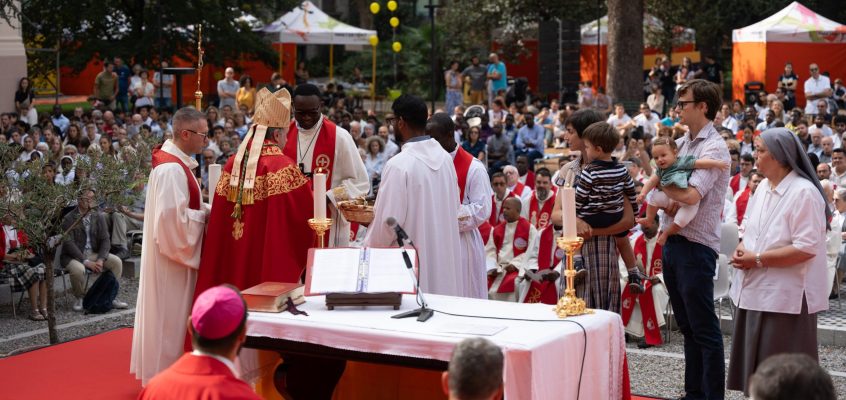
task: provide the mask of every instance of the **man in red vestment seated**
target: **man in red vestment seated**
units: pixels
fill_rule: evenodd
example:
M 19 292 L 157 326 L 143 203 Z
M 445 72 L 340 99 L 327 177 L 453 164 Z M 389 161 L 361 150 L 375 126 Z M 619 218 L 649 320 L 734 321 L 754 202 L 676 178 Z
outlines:
M 238 378 L 234 362 L 246 338 L 246 327 L 247 311 L 245 302 L 239 293 L 232 286 L 216 286 L 202 293 L 195 302 L 187 322 L 194 351 L 183 355 L 172 365 L 154 377 L 139 395 L 139 400 L 176 399 L 185 400 L 195 399 L 238 400 L 260 399 L 248 384 Z
M 291 159 L 283 154 L 281 146 L 286 136 L 278 127 L 287 128 L 290 124 L 291 97 L 285 89 L 272 93 L 263 89 L 257 93 L 253 123 L 235 155 L 229 158 L 216 187 L 195 290 L 195 298 L 206 289 L 224 283 L 231 284 L 241 290 L 269 281 L 297 283 L 307 262 L 308 250 L 314 242 L 314 233 L 307 225 L 313 211 L 313 199 L 308 180 Z

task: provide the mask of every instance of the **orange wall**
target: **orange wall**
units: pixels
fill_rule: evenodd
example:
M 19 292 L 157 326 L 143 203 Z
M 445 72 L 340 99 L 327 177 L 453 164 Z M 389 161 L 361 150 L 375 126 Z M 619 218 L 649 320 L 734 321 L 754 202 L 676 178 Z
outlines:
M 608 63 L 607 56 L 607 45 L 598 46 L 592 45 L 581 45 L 580 50 L 580 81 L 592 81 L 592 87 L 597 89 L 601 86 L 605 86 L 607 74 L 607 67 Z M 598 77 L 597 75 L 597 53 L 599 53 L 600 63 L 600 69 Z
M 765 43 L 745 42 L 733 43 L 732 86 L 732 98 L 744 100 L 744 91 L 743 86 L 746 82 L 755 81 L 764 81 L 766 72 L 766 61 L 767 49 Z M 769 84 L 765 86 L 769 89 Z

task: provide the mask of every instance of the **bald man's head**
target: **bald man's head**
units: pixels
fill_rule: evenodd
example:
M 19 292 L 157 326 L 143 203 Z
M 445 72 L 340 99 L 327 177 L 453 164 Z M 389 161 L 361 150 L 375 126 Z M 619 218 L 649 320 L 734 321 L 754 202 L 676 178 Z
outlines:
M 456 149 L 457 145 L 454 134 L 455 130 L 455 125 L 451 118 L 445 113 L 440 112 L 433 114 L 427 123 L 425 130 L 427 134 L 437 141 L 445 151 L 450 152 L 454 151 Z
M 520 198 L 516 197 L 508 197 L 503 202 L 503 214 L 506 221 L 510 223 L 519 220 L 521 211 L 522 205 Z

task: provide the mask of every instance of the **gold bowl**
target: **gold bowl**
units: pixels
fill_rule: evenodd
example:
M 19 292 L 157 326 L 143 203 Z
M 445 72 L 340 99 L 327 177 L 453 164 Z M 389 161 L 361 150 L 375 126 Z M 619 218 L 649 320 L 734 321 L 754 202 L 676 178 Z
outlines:
M 338 202 L 338 209 L 346 220 L 350 222 L 354 222 L 368 227 L 372 222 L 374 218 L 374 202 L 360 198 L 353 200 Z

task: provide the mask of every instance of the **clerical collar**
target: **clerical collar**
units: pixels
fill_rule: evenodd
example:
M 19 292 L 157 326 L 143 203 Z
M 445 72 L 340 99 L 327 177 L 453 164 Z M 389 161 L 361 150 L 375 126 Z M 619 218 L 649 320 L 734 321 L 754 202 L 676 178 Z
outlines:
M 419 136 L 411 138 L 406 141 L 406 143 L 418 142 L 428 140 L 432 138 L 428 135 L 421 135 L 423 136 Z
M 215 354 L 204 352 L 196 349 L 192 351 L 192 355 L 197 356 L 204 356 L 213 358 L 219 361 L 228 367 L 232 373 L 236 378 L 240 378 L 240 374 L 239 374 L 235 365 L 233 361 L 225 357 Z

